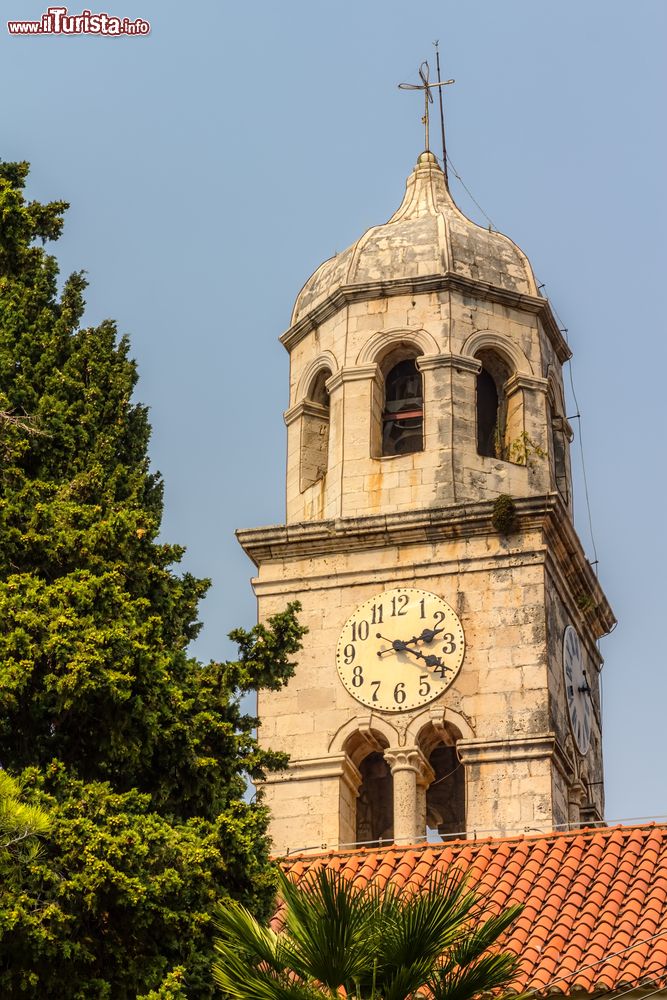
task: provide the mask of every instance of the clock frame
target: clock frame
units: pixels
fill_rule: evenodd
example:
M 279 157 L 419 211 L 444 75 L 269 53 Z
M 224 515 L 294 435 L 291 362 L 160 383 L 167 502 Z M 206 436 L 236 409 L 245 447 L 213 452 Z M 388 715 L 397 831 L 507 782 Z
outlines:
M 460 670 L 465 652 L 465 640 L 462 626 L 454 610 L 438 595 L 416 588 L 400 587 L 387 590 L 362 603 L 348 619 L 343 628 L 337 645 L 336 660 L 340 680 L 355 700 L 376 711 L 394 713 L 412 710 L 428 704 L 446 691 Z
M 587 753 L 590 743 L 592 720 L 591 691 L 585 669 L 581 641 L 573 625 L 567 625 L 563 637 L 563 668 L 567 706 L 571 730 L 576 747 L 582 756 Z

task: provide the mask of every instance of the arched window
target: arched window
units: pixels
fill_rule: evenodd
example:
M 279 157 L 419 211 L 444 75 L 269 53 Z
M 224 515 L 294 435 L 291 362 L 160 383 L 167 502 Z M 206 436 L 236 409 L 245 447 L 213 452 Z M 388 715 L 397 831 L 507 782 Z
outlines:
M 330 419 L 329 396 L 326 383 L 331 376 L 330 369 L 322 369 L 315 377 L 308 391 L 307 397 L 304 403 L 300 447 L 301 454 L 300 473 L 300 488 L 301 492 L 325 477 L 328 466 L 329 425 Z
M 465 809 L 465 781 L 464 766 L 458 759 L 455 746 L 438 745 L 430 755 L 429 762 L 435 773 L 435 779 L 426 792 L 427 827 L 438 832 L 443 839 L 454 837 L 465 837 L 466 824 Z
M 416 360 L 412 358 L 400 361 L 389 370 L 385 377 L 384 408 L 382 418 L 382 456 L 388 456 L 405 454 L 423 450 L 423 400 L 422 377 L 417 367 Z
M 482 362 L 482 367 L 477 377 L 476 405 L 477 423 L 477 450 L 480 455 L 494 458 L 507 459 L 506 430 L 507 407 L 505 393 L 505 386 L 510 374 L 509 370 L 502 360 L 492 351 L 481 351 L 477 357 Z
M 356 805 L 356 844 L 368 845 L 393 841 L 393 782 L 390 768 L 380 751 L 368 754 L 361 762 L 359 766 L 362 779 Z

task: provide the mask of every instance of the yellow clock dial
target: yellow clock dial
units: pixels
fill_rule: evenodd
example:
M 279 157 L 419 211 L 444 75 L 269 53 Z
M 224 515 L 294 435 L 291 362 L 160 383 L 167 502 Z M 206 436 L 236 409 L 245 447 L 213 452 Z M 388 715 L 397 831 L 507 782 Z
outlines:
M 346 622 L 337 645 L 336 662 L 341 681 L 355 699 L 373 709 L 388 712 L 400 712 L 417 708 L 433 700 L 443 693 L 452 682 L 461 667 L 465 650 L 463 629 L 455 612 L 442 598 L 430 592 L 413 588 L 396 588 L 384 592 L 363 603 Z

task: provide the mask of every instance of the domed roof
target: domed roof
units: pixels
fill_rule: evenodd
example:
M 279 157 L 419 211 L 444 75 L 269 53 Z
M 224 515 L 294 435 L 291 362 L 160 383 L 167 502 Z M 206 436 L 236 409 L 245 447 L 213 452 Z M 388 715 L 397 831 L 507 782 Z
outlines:
M 476 225 L 457 208 L 449 192 L 444 174 L 433 153 L 427 151 L 420 155 L 414 170 L 407 180 L 405 195 L 401 205 L 386 224 L 371 228 L 349 248 L 324 262 L 307 281 L 297 298 L 292 316 L 292 326 L 305 317 L 339 288 L 372 283 L 448 274 L 487 283 L 504 290 L 521 294 L 537 295 L 536 283 L 528 258 L 508 237 Z

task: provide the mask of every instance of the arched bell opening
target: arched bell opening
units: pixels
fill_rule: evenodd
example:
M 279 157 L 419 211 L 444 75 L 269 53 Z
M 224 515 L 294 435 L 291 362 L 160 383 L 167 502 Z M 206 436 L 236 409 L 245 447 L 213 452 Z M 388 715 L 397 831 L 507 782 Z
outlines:
M 458 758 L 455 746 L 440 745 L 433 750 L 429 758 L 429 763 L 436 776 L 426 791 L 426 809 L 427 831 L 435 831 L 442 839 L 465 838 L 466 823 L 465 814 L 465 777 L 464 766 Z
M 355 844 L 370 846 L 393 841 L 394 804 L 393 781 L 390 767 L 384 756 L 384 752 L 389 745 L 386 735 L 375 729 L 357 729 L 345 740 L 342 749 L 360 777 L 359 783 L 349 816 L 349 831 Z
M 374 846 L 393 841 L 393 781 L 390 768 L 381 751 L 372 751 L 360 763 L 361 782 L 357 798 L 356 819 L 356 841 L 357 845 Z
M 565 416 L 564 399 L 555 379 L 550 379 L 547 401 L 547 411 L 549 420 L 553 481 L 565 504 L 569 505 L 570 501 L 569 474 L 569 447 L 573 438 L 572 430 Z
M 329 393 L 326 387 L 327 380 L 331 377 L 331 371 L 327 368 L 322 368 L 317 373 L 309 386 L 303 406 L 300 441 L 300 488 L 302 492 L 325 477 L 328 466 L 330 412 Z
M 407 341 L 394 347 L 379 362 L 379 376 L 374 389 L 373 412 L 373 422 L 377 424 L 372 433 L 372 454 L 377 457 L 392 457 L 422 451 L 424 447 L 424 413 L 423 378 L 416 362 L 421 353 L 418 346 Z
M 426 835 L 428 840 L 466 838 L 466 803 L 465 768 L 458 755 L 456 743 L 463 737 L 458 728 L 451 723 L 433 724 L 428 722 L 419 735 L 419 745 L 433 773 L 433 778 L 425 790 L 425 803 Z
M 506 460 L 511 459 L 507 437 L 507 401 L 505 387 L 511 375 L 510 369 L 503 359 L 494 351 L 486 349 L 478 352 L 476 358 L 483 364 L 477 376 L 476 387 L 477 443 L 478 455 Z

